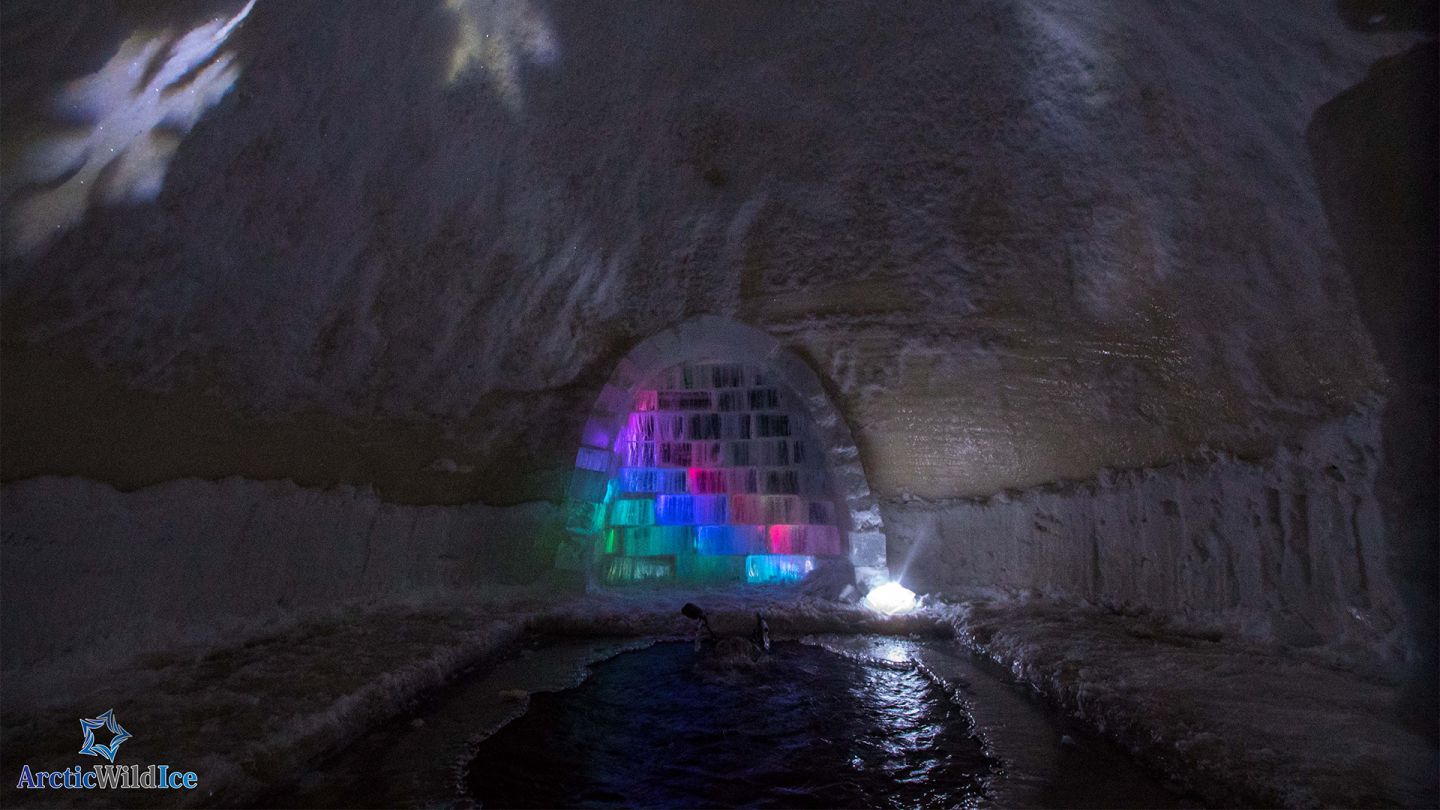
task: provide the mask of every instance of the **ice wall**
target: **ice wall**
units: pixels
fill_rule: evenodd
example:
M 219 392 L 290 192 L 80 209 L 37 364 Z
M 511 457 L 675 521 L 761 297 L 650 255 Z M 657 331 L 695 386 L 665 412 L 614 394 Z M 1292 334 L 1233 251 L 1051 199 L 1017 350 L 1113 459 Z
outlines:
M 988 588 L 1080 599 L 1126 611 L 1149 611 L 1210 628 L 1301 647 L 1331 644 L 1352 654 L 1401 662 L 1414 653 L 1404 637 L 1404 618 L 1389 572 L 1389 551 L 1375 486 L 1380 444 L 1378 420 L 1369 412 L 1328 424 L 1266 458 L 1251 461 L 1217 453 L 1157 469 L 1108 471 L 1091 481 L 998 495 L 983 500 L 891 500 L 882 504 L 892 546 L 891 565 L 916 590 L 957 593 Z
M 508 507 L 405 507 L 383 503 L 370 492 L 343 487 L 323 492 L 284 482 L 182 480 L 127 493 L 86 479 L 49 477 L 30 480 L 0 488 L 0 555 L 1 635 L 6 673 L 70 662 L 82 667 L 177 644 L 233 641 L 251 631 L 354 601 L 419 600 L 506 584 L 531 583 L 548 571 L 559 527 L 559 507 L 540 502 Z

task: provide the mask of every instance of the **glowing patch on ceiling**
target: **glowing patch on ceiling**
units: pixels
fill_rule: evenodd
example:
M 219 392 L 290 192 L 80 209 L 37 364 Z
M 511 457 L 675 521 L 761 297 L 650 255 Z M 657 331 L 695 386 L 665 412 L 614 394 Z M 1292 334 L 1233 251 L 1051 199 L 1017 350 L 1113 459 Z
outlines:
M 216 53 L 255 6 L 256 0 L 249 0 L 234 16 L 201 25 L 177 39 L 168 32 L 153 36 L 135 33 L 98 72 L 67 84 L 52 102 L 56 113 L 67 121 L 87 123 L 90 127 L 39 139 L 24 152 L 17 168 L 17 182 L 27 186 L 44 186 L 23 197 L 11 210 L 12 248 L 17 254 L 31 253 L 81 221 L 92 203 L 148 202 L 160 193 L 168 164 L 186 133 L 231 89 L 240 72 L 232 53 Z
M 526 0 L 446 0 L 445 6 L 455 17 L 457 41 L 450 59 L 446 82 L 453 84 L 475 71 L 485 78 L 502 101 L 512 111 L 518 111 L 523 105 L 519 76 L 523 60 L 546 65 L 558 59 L 559 49 L 550 25 L 542 13 Z

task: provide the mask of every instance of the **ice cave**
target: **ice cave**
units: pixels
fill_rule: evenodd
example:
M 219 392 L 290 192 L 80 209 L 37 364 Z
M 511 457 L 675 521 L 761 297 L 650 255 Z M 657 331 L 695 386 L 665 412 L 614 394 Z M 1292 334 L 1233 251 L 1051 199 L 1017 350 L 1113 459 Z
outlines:
M 1436 3 L 1429 0 L 942 0 L 583 2 L 576 0 L 0 0 L 0 805 L 7 807 L 1434 807 L 1440 804 L 1440 538 Z

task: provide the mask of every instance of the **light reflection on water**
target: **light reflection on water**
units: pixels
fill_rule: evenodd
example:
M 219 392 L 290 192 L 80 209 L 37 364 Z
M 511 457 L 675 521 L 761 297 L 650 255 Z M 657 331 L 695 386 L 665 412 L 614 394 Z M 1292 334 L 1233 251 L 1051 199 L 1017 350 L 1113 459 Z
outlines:
M 565 692 L 535 696 L 526 715 L 483 742 L 470 769 L 472 795 L 488 806 L 877 806 L 881 807 L 968 806 L 981 800 L 998 769 L 973 734 L 970 716 L 946 692 L 906 659 L 863 661 L 797 643 L 784 643 L 758 667 L 738 669 L 712 667 L 687 644 L 662 644 L 607 661 L 583 686 Z

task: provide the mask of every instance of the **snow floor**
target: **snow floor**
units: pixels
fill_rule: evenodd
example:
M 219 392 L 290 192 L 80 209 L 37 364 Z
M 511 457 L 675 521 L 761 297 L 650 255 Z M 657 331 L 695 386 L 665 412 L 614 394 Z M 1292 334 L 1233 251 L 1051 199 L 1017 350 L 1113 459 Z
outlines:
M 1050 602 L 997 599 L 928 607 L 910 616 L 885 620 L 853 606 L 766 588 L 746 591 L 661 591 L 597 594 L 561 601 L 539 591 L 424 605 L 395 605 L 318 617 L 263 638 L 239 639 L 231 647 L 141 655 L 124 668 L 51 682 L 49 692 L 13 673 L 3 690 L 0 773 L 81 763 L 78 720 L 110 709 L 131 734 L 116 762 L 165 765 L 200 773 L 200 789 L 192 793 L 118 790 L 106 798 L 118 806 L 246 805 L 277 785 L 293 784 L 320 762 L 416 706 L 437 688 L 477 669 L 528 688 L 565 688 L 583 677 L 584 665 L 632 646 L 616 639 L 689 638 L 691 627 L 677 609 L 686 600 L 703 605 L 720 633 L 748 631 L 755 609 L 764 610 L 777 637 L 872 635 L 905 636 L 931 650 L 974 651 L 989 657 L 1078 717 L 1114 738 L 1154 769 L 1212 804 L 1435 806 L 1436 749 L 1402 728 L 1391 714 L 1398 687 L 1376 674 L 1349 670 L 1334 661 L 1180 632 L 1154 621 Z M 8 778 L 0 791 L 4 806 L 68 806 L 95 803 L 89 791 L 18 791 Z M 496 728 L 523 710 L 525 696 L 493 688 L 471 719 L 477 729 Z M 552 662 L 515 644 L 528 635 L 598 641 L 585 655 Z M 923 663 L 964 679 L 964 655 L 937 664 L 913 653 Z M 972 696 L 972 703 L 1004 699 L 993 691 Z M 1009 794 L 1009 804 L 1028 803 L 1023 792 Z
M 973 602 L 954 608 L 957 632 L 962 642 L 1007 667 L 1018 678 L 1212 804 L 1249 806 L 1436 807 L 1440 753 L 1398 715 L 1399 684 L 1381 671 L 1363 671 L 1322 650 L 1300 651 L 1246 642 L 1144 616 L 1119 615 L 1102 609 L 1041 600 Z

